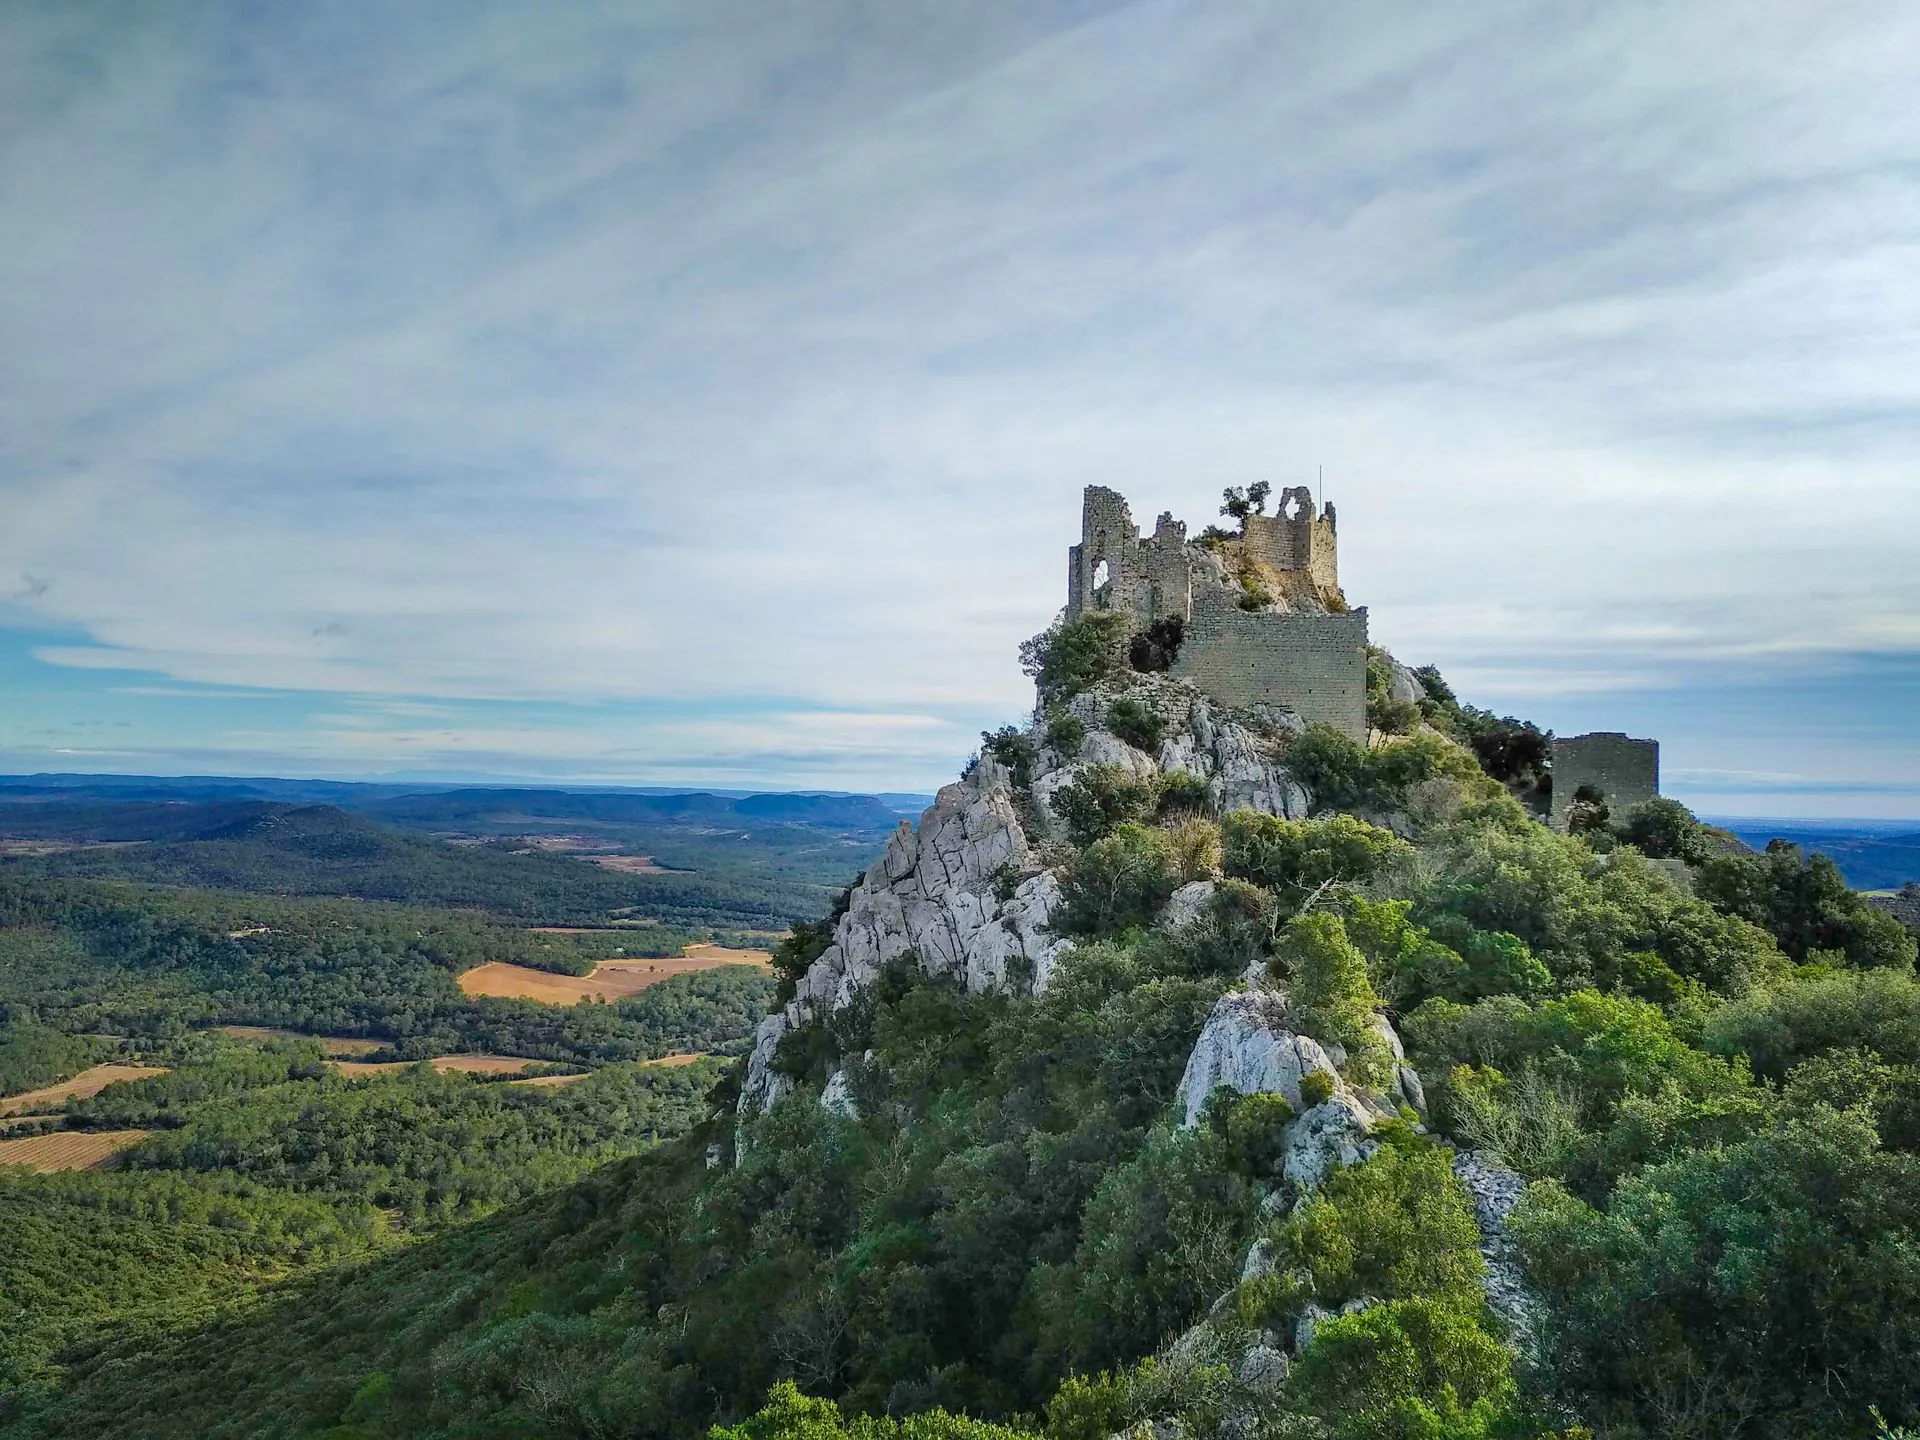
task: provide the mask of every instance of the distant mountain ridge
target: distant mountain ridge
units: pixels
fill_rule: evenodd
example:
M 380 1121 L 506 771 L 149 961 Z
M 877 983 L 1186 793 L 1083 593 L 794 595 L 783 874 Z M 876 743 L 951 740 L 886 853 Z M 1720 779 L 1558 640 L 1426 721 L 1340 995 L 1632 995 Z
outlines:
M 288 803 L 330 803 L 355 811 L 410 797 L 573 797 L 603 801 L 616 807 L 595 813 L 592 818 L 651 819 L 688 810 L 688 805 L 656 807 L 654 802 L 700 800 L 711 813 L 726 813 L 729 802 L 747 802 L 739 814 L 766 819 L 832 824 L 857 823 L 879 816 L 918 815 L 934 797 L 911 792 L 757 791 L 707 786 L 672 787 L 340 781 L 270 777 L 189 776 L 175 777 L 68 773 L 42 773 L 25 776 L 0 776 L 0 805 L 79 799 L 191 802 L 266 800 Z M 557 809 L 543 812 L 562 819 L 568 812 Z M 633 809 L 621 811 L 614 802 L 631 802 Z M 567 802 L 552 799 L 543 803 L 559 806 Z M 573 812 L 587 819 L 589 811 Z

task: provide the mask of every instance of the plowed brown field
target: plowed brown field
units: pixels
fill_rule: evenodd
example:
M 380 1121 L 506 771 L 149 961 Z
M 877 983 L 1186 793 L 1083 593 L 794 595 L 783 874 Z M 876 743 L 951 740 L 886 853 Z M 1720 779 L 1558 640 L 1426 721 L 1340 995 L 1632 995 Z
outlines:
M 0 1100 L 0 1115 L 16 1114 L 30 1109 L 58 1105 L 70 1098 L 89 1098 L 116 1081 L 142 1079 L 167 1073 L 167 1068 L 125 1064 L 103 1064 L 92 1067 L 69 1080 Z
M 139 1143 L 148 1132 L 139 1130 L 100 1132 L 66 1132 L 0 1141 L 0 1165 L 24 1165 L 40 1173 L 93 1168 L 110 1160 L 121 1151 Z
M 489 962 L 463 972 L 457 979 L 461 990 L 469 995 L 529 999 L 551 1004 L 571 1005 L 595 998 L 612 1001 L 634 994 L 675 976 L 732 965 L 771 966 L 771 955 L 764 951 L 734 950 L 710 944 L 692 944 L 678 957 L 600 961 L 587 977 L 556 974 L 502 962 Z
M 483 1074 L 517 1073 L 540 1062 L 532 1059 L 478 1054 L 462 1054 L 436 1057 L 430 1063 L 440 1073 L 453 1072 Z M 367 1076 L 406 1068 L 415 1062 L 406 1061 L 386 1062 L 368 1062 L 349 1060 L 332 1061 L 335 1068 L 348 1077 Z

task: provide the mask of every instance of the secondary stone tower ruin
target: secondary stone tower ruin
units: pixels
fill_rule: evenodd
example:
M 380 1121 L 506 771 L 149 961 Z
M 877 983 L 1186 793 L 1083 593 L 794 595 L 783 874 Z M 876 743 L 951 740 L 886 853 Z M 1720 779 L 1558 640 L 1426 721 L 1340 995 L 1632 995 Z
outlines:
M 1165 621 L 1179 621 L 1183 636 L 1170 670 L 1226 705 L 1290 711 L 1304 721 L 1330 724 L 1359 741 L 1365 742 L 1367 611 L 1348 607 L 1338 584 L 1336 516 L 1330 503 L 1316 513 L 1311 490 L 1299 486 L 1282 492 L 1277 514 L 1250 513 L 1238 535 L 1210 529 L 1190 542 L 1184 523 L 1163 512 L 1151 536 L 1142 538 L 1123 495 L 1094 485 L 1084 490 L 1081 544 L 1069 548 L 1068 616 L 1095 609 L 1129 612 L 1141 631 Z

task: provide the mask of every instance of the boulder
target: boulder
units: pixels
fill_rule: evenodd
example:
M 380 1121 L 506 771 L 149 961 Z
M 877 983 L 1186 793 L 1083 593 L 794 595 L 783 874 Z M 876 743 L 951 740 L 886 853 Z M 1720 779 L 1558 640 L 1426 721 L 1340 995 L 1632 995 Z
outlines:
M 1272 1093 L 1283 1095 L 1296 1110 L 1304 1109 L 1300 1083 L 1308 1073 L 1321 1072 L 1338 1087 L 1339 1075 L 1325 1049 L 1312 1038 L 1294 1034 L 1285 1028 L 1284 1003 L 1271 992 L 1248 991 L 1225 994 L 1215 1005 L 1189 1057 L 1180 1086 L 1183 1128 L 1196 1124 L 1212 1091 L 1223 1084 L 1243 1094 Z
M 1290 1370 L 1290 1360 L 1284 1352 L 1272 1345 L 1258 1344 L 1249 1348 L 1235 1368 L 1235 1378 L 1243 1385 L 1256 1392 L 1269 1393 L 1278 1392 L 1284 1385 Z
M 1335 1169 L 1362 1162 L 1378 1150 L 1378 1142 L 1368 1137 L 1376 1117 L 1353 1091 L 1343 1086 L 1327 1100 L 1305 1111 L 1289 1126 L 1283 1153 L 1282 1175 L 1295 1189 L 1308 1189 L 1322 1184 Z
M 1184 885 L 1175 891 L 1161 911 L 1159 918 L 1160 925 L 1167 930 L 1178 930 L 1196 922 L 1204 915 L 1207 905 L 1218 889 L 1211 880 L 1197 880 Z

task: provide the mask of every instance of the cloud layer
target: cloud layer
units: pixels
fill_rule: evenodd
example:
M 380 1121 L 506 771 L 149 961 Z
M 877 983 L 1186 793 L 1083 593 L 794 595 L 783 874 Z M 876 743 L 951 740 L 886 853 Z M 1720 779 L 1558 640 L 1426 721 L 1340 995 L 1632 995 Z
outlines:
M 1387 644 L 1458 673 L 1467 691 L 1573 729 L 1664 716 L 1690 767 L 1823 783 L 1920 782 L 1883 713 L 1920 648 L 1920 109 L 1920 15 L 1890 6 L 1401 7 L 1398 14 L 1307 6 L 713 4 L 614 6 L 13 7 L 0 20 L 0 221 L 0 578 L 9 620 L 48 664 L 112 685 L 245 687 L 311 698 L 247 752 L 295 766 L 398 764 L 392 701 L 437 705 L 442 751 L 607 775 L 712 763 L 775 781 L 829 773 L 938 779 L 976 728 L 1025 704 L 1012 648 L 1058 606 L 1080 486 L 1098 481 L 1203 522 L 1225 483 L 1325 479 L 1342 517 L 1344 580 Z M 177 721 L 156 699 L 128 725 L 226 755 L 249 721 Z

